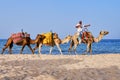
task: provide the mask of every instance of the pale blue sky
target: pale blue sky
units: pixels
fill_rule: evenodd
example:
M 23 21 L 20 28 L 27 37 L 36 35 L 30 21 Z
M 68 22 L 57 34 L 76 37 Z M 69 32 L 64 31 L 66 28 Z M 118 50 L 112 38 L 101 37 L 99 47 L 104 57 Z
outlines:
M 30 33 L 32 38 L 35 38 L 38 33 L 43 33 L 48 32 L 51 30 L 58 33 L 60 38 L 64 38 L 65 36 L 69 34 L 72 35 L 74 34 L 76 30 L 75 25 L 79 22 L 77 21 L 82 20 L 83 22 L 83 24 L 90 24 L 92 25 L 88 28 L 96 38 L 101 30 L 106 30 L 110 32 L 104 39 L 120 39 L 120 0 L 0 0 L 0 38 L 5 39 L 6 39 L 12 34 L 10 33 L 15 33 L 21 31 L 21 29 L 24 29 L 24 31 Z

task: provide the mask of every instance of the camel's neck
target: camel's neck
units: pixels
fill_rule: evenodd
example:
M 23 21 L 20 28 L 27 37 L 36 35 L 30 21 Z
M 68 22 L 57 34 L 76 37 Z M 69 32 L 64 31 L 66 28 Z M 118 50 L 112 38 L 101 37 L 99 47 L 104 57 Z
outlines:
M 61 44 L 65 44 L 67 42 L 64 40 L 65 39 L 61 40 Z
M 61 40 L 61 44 L 64 44 L 69 42 L 69 40 L 65 38 Z
M 31 38 L 30 40 L 30 44 L 34 44 L 39 41 L 37 40 L 39 39 L 32 40 Z
M 94 38 L 94 41 L 97 42 L 101 41 L 101 39 L 105 36 L 100 34 L 97 38 Z
M 31 44 L 35 44 L 36 40 L 32 40 L 31 38 L 30 43 Z

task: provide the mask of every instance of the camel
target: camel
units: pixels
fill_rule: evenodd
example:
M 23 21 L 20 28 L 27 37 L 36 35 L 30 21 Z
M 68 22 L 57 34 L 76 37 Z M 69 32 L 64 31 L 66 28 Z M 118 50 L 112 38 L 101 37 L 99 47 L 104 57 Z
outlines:
M 103 37 L 109 33 L 108 31 L 101 31 L 98 37 L 96 38 L 94 38 L 91 32 L 84 32 L 83 35 L 87 34 L 88 38 L 89 39 L 85 39 L 83 40 L 82 38 L 81 43 L 79 43 L 77 34 L 76 33 L 72 36 L 70 46 L 68 50 L 69 52 L 69 54 L 74 45 L 74 53 L 77 54 L 76 49 L 79 44 L 84 43 L 87 45 L 87 51 L 86 49 L 87 54 L 89 51 L 92 56 L 92 47 L 91 47 L 93 42 L 99 42 Z
M 37 35 L 35 40 L 33 40 L 29 37 L 25 37 L 22 39 L 23 40 L 17 43 L 14 43 L 13 40 L 13 38 L 11 37 L 9 37 L 3 49 L 2 48 L 2 53 L 0 54 L 3 54 L 5 50 L 5 49 L 9 47 L 9 53 L 12 54 L 12 51 L 13 43 L 17 45 L 20 46 L 22 46 L 20 53 L 21 55 L 23 51 L 23 50 L 26 45 L 28 46 L 32 53 L 33 55 L 34 53 L 34 52 L 31 47 L 30 44 L 34 44 L 38 42 L 40 39 L 44 38 L 44 36 L 43 36 L 39 34 Z
M 35 48 L 33 50 L 35 51 L 38 47 L 39 49 L 39 54 L 41 54 L 41 49 L 42 45 L 51 46 L 49 53 L 50 54 L 51 54 L 54 46 L 57 46 L 58 50 L 59 50 L 61 55 L 63 54 L 61 48 L 60 49 L 60 44 L 64 44 L 69 42 L 71 40 L 71 36 L 69 35 L 62 40 L 59 38 L 57 33 L 53 33 L 53 39 L 52 43 L 48 44 L 43 43 L 43 42 L 45 38 L 44 38 L 38 42 L 37 43 Z

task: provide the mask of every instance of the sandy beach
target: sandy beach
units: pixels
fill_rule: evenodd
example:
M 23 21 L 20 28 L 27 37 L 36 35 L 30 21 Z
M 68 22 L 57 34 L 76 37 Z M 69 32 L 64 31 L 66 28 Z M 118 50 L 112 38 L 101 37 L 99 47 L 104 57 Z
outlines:
M 3 54 L 5 55 L 0 55 L 0 80 L 120 80 L 120 54 L 108 54 L 92 55 L 77 55 L 79 56 L 71 55 L 41 55 L 41 57 L 37 54 L 34 55 L 30 54 L 13 54 L 11 55 L 7 54 Z

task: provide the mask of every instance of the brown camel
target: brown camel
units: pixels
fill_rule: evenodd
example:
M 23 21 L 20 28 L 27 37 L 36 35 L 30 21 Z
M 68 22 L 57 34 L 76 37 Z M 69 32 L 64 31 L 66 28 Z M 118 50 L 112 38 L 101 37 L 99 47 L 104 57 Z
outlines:
M 62 51 L 60 47 L 60 44 L 64 44 L 69 42 L 70 41 L 72 36 L 69 35 L 62 40 L 58 37 L 58 34 L 54 33 L 53 32 L 53 37 L 52 41 L 53 39 L 52 43 L 46 44 L 42 42 L 46 39 L 44 38 L 38 42 L 37 43 L 36 47 L 33 49 L 35 51 L 39 46 L 39 54 L 41 54 L 41 49 L 42 45 L 51 46 L 49 53 L 50 55 L 52 52 L 52 50 L 54 46 L 58 46 L 57 47 L 61 54 L 62 54 Z
M 76 49 L 78 45 L 79 44 L 83 43 L 87 44 L 87 48 L 86 52 L 88 53 L 89 51 L 92 55 L 92 47 L 91 47 L 93 42 L 99 42 L 103 37 L 109 33 L 108 31 L 101 31 L 98 37 L 96 38 L 94 38 L 92 34 L 90 33 L 92 32 L 84 32 L 82 36 L 83 38 L 83 35 L 85 35 L 89 38 L 85 39 L 82 39 L 81 42 L 82 43 L 79 43 L 78 39 L 78 35 L 77 37 L 76 33 L 72 36 L 69 50 L 68 49 L 69 52 L 69 54 L 71 50 L 74 45 L 74 53 L 77 54 L 76 51 Z
M 12 51 L 13 43 L 17 45 L 20 46 L 22 46 L 22 48 L 20 52 L 22 55 L 22 52 L 25 46 L 27 45 L 32 52 L 33 55 L 34 53 L 34 52 L 31 47 L 30 44 L 34 44 L 38 42 L 40 39 L 44 38 L 44 36 L 38 34 L 35 40 L 33 40 L 29 37 L 25 37 L 22 39 L 23 40 L 17 43 L 14 43 L 13 40 L 13 38 L 11 37 L 9 37 L 3 49 L 2 48 L 2 53 L 0 54 L 3 54 L 5 50 L 5 49 L 9 47 L 9 53 L 12 54 Z

